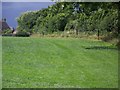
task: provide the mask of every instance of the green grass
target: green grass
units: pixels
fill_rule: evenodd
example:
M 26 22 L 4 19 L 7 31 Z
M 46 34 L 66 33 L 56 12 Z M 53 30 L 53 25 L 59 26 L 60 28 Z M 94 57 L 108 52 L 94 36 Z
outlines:
M 31 38 L 3 37 L 3 44 L 2 42 L 3 47 L 3 51 L 2 55 L 3 61 L 3 81 L 2 79 L 3 84 L 3 88 L 10 88 L 8 87 L 15 88 L 28 88 L 26 87 L 33 88 L 72 88 L 70 87 L 79 88 L 117 88 L 118 86 L 118 51 L 115 46 L 112 46 L 111 44 L 100 41 L 94 40 L 77 39 L 69 38 Z

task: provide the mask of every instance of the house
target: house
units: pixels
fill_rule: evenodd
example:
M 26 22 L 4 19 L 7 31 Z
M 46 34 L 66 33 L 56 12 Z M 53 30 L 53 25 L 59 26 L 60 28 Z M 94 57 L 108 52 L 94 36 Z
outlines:
M 3 30 L 1 31 L 8 29 L 10 29 L 9 25 L 7 24 L 6 19 L 2 19 L 1 21 L 0 19 L 0 30 Z
M 3 33 L 7 31 L 5 30 L 11 30 L 9 31 L 8 32 L 12 33 L 13 31 L 9 25 L 7 23 L 5 18 L 1 20 L 0 21 L 0 34 L 5 34 Z

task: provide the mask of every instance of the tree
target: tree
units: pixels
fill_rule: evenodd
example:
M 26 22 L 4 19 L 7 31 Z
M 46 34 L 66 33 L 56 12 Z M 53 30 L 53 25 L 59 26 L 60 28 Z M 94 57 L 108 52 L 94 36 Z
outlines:
M 117 25 L 118 21 L 118 14 L 117 16 L 118 11 L 117 8 L 118 8 L 116 3 L 110 3 L 112 2 L 107 3 L 97 2 L 88 2 L 90 3 L 82 2 L 57 2 L 53 5 L 48 7 L 49 8 L 44 9 L 34 12 L 28 12 L 24 13 L 17 19 L 18 21 L 18 29 L 22 31 L 23 30 L 30 33 L 41 33 L 45 34 L 52 33 L 59 31 L 70 30 L 76 31 L 76 35 L 78 35 L 80 31 L 81 32 L 85 32 L 86 34 L 91 33 L 97 35 L 99 40 L 99 36 L 104 36 L 110 32 L 115 34 L 115 32 L 117 37 L 118 36 L 116 32 L 119 32 L 118 31 Z

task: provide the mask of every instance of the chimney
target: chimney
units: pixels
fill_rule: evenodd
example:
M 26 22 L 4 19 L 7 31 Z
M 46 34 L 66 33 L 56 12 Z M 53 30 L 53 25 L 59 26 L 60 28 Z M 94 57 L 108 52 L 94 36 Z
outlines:
M 5 22 L 6 22 L 6 18 L 3 18 L 2 21 Z

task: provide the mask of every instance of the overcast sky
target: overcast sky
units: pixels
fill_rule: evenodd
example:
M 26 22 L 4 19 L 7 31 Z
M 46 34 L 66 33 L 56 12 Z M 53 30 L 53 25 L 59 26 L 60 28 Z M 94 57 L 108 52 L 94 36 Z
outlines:
M 49 6 L 54 4 L 54 2 L 2 2 L 2 18 L 6 18 L 9 25 L 10 26 L 16 28 L 17 24 L 16 18 L 20 16 L 21 14 L 22 13 L 27 11 L 31 11 L 40 10 L 43 8 L 47 8 Z

